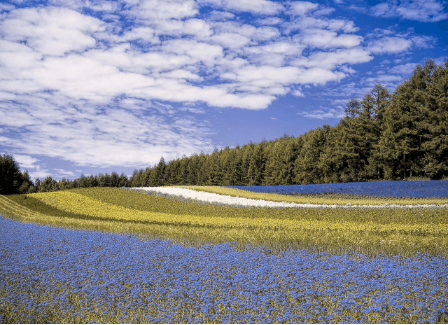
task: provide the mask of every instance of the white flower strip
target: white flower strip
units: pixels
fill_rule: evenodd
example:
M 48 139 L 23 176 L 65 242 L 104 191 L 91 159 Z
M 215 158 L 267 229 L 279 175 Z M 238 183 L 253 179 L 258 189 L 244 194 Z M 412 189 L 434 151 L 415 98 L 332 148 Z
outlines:
M 303 204 L 284 202 L 277 202 L 244 198 L 230 196 L 193 190 L 184 188 L 168 187 L 135 187 L 129 189 L 143 191 L 148 193 L 153 192 L 200 201 L 207 203 L 215 203 L 229 205 L 263 207 L 277 207 L 300 208 L 433 208 L 448 207 L 448 204 L 439 205 L 435 204 L 413 205 L 382 204 L 380 205 L 350 205 L 352 204 L 343 205 L 307 204 Z

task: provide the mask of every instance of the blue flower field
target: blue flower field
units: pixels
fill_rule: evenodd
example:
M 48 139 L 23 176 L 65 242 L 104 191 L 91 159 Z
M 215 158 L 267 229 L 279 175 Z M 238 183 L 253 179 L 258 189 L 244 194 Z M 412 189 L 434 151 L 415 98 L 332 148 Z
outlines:
M 438 197 L 443 198 L 448 197 L 448 180 L 442 180 L 438 181 L 389 181 L 367 182 L 348 183 L 326 184 L 293 185 L 279 186 L 227 186 L 227 187 L 240 189 L 255 192 L 294 195 L 321 194 L 339 194 L 358 195 L 378 197 L 400 197 L 405 198 L 409 197 L 422 198 Z
M 448 259 L 420 254 L 412 258 L 378 256 L 372 259 L 358 254 L 338 256 L 325 253 L 313 254 L 303 250 L 274 253 L 262 248 L 252 247 L 237 251 L 231 243 L 196 247 L 187 247 L 156 239 L 143 239 L 135 236 L 88 231 L 78 231 L 18 222 L 0 218 L 0 322 L 13 323 L 90 323 L 298 323 L 432 323 L 448 321 Z

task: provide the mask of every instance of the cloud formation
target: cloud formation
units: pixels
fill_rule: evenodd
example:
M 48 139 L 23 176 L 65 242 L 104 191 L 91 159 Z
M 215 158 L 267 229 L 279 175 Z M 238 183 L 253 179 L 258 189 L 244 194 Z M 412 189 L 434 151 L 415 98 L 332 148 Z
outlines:
M 287 94 L 302 97 L 301 86 L 320 85 L 342 80 L 353 72 L 352 65 L 369 62 L 375 54 L 400 53 L 417 44 L 423 48 L 429 41 L 423 38 L 412 40 L 402 37 L 386 35 L 365 41 L 354 21 L 331 17 L 334 8 L 306 1 L 282 2 L 263 0 L 119 0 L 114 2 L 99 0 L 48 0 L 35 5 L 33 1 L 21 0 L 0 5 L 0 123 L 3 129 L 0 138 L 4 146 L 15 148 L 18 154 L 36 155 L 40 154 L 63 159 L 82 166 L 142 166 L 156 163 L 162 155 L 168 160 L 182 155 L 212 149 L 209 123 L 200 119 L 204 109 L 231 108 L 258 110 L 267 108 L 276 98 Z M 410 16 L 415 4 L 395 8 L 394 12 Z M 437 7 L 423 5 L 428 14 Z M 381 6 L 373 11 L 381 15 Z
M 448 19 L 448 13 L 444 11 L 444 6 L 447 2 L 435 0 L 403 0 L 397 5 L 397 1 L 390 1 L 381 3 L 374 6 L 370 9 L 371 14 L 375 16 L 390 17 L 400 17 L 404 19 L 425 22 L 437 22 L 443 20 Z

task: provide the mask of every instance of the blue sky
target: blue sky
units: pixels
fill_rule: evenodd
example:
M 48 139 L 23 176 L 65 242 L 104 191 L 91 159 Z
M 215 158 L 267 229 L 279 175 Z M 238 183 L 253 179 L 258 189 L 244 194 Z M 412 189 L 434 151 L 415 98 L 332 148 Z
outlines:
M 439 0 L 391 1 L 339 0 L 316 1 L 220 0 L 50 0 L 46 1 L 13 0 L 0 2 L 0 153 L 12 153 L 23 170 L 27 169 L 33 178 L 51 176 L 56 179 L 116 171 L 130 175 L 133 170 L 156 164 L 162 155 L 167 160 L 224 147 L 275 139 L 287 134 L 297 136 L 324 124 L 336 125 L 344 113 L 344 107 L 350 98 L 361 99 L 377 82 L 393 91 L 397 85 L 410 77 L 416 65 L 431 59 L 442 65 L 448 58 L 448 2 Z

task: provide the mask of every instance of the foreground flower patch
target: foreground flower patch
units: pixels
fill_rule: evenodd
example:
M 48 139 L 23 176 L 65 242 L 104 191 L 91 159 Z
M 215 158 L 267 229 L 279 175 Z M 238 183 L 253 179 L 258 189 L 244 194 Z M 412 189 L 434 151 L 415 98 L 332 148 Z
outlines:
M 160 240 L 143 240 L 134 236 L 70 230 L 17 222 L 0 218 L 0 259 L 1 263 L 0 304 L 0 320 L 9 323 L 65 322 L 76 323 L 99 322 L 115 323 L 130 322 L 134 323 L 233 322 L 343 323 L 360 322 L 366 323 L 381 322 L 417 323 L 422 322 L 447 322 L 448 259 L 421 254 L 411 258 L 377 256 L 373 260 L 358 254 L 342 256 L 291 250 L 274 254 L 265 249 L 252 247 L 237 252 L 230 244 L 187 247 Z

